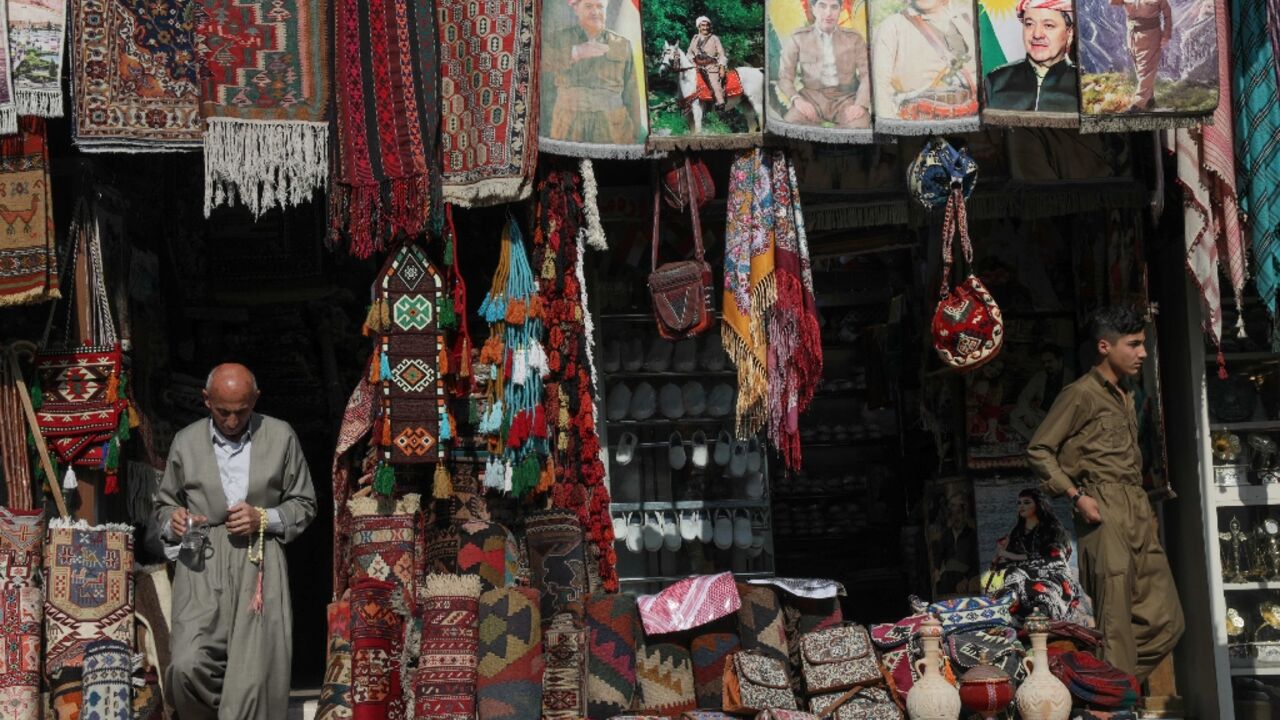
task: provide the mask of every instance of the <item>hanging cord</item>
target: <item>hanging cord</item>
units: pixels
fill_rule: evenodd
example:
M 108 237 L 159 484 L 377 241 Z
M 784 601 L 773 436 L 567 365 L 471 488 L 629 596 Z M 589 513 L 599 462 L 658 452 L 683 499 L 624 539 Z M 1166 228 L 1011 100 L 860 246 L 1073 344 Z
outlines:
M 75 325 L 76 291 L 75 275 L 80 258 L 80 247 L 82 240 L 86 246 L 88 290 L 92 294 L 88 328 L 81 328 L 82 335 L 87 336 L 89 346 L 114 346 L 118 339 L 106 289 L 103 268 L 100 225 L 87 200 L 80 198 L 76 203 L 67 247 L 64 253 L 59 286 L 68 289 L 63 294 L 64 322 L 62 344 L 66 349 L 84 344 L 72 337 L 72 329 Z M 48 348 L 57 306 L 56 301 L 51 307 L 41 339 L 41 348 Z

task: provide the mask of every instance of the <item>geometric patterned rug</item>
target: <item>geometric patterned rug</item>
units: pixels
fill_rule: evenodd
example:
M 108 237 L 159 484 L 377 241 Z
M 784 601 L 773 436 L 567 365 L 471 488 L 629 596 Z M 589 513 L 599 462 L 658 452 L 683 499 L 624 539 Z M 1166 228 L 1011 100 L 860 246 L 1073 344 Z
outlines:
M 478 646 L 478 600 L 480 593 L 480 579 L 474 575 L 430 575 L 425 580 L 421 599 L 422 629 L 419 662 L 414 678 L 415 717 L 445 720 L 471 720 L 475 717 L 476 669 Z
M 369 578 L 354 580 L 350 589 L 352 665 L 351 699 L 352 717 L 356 720 L 403 720 L 409 715 L 402 683 L 404 637 L 406 614 L 400 600 L 400 589 L 392 583 Z
M 352 533 L 350 547 L 351 568 L 350 581 L 366 578 L 392 582 L 401 589 L 406 605 L 411 608 L 416 604 L 415 576 L 419 559 L 423 556 L 416 544 L 420 495 L 408 494 L 396 500 L 394 510 L 386 514 L 378 514 L 377 502 L 369 497 L 354 498 L 348 502 L 351 513 L 350 525 Z
M 100 640 L 89 643 L 85 651 L 83 679 L 83 704 L 81 720 L 132 720 L 131 672 L 132 668 L 132 656 L 128 645 L 114 640 Z
M 587 686 L 588 715 L 593 718 L 606 718 L 626 712 L 632 707 L 637 691 L 636 663 L 637 645 L 643 643 L 643 636 L 634 598 L 629 595 L 600 593 L 590 596 L 585 605 L 585 622 L 589 646 Z
M 0 505 L 0 582 L 12 584 L 27 584 L 38 583 L 43 550 L 44 530 L 43 510 L 13 510 Z
M 37 587 L 9 586 L 0 587 L 0 717 L 9 720 L 39 720 L 40 714 L 41 590 Z
M 85 647 L 94 640 L 116 640 L 128 646 L 132 643 L 134 632 L 132 527 L 125 525 L 104 525 L 90 528 L 85 522 L 54 519 L 49 524 L 45 558 L 45 618 L 46 650 L 45 673 L 52 678 L 65 668 L 83 666 Z
M 511 587 L 489 590 L 481 595 L 479 603 L 479 631 L 477 692 L 479 716 L 487 720 L 537 720 L 541 718 L 544 663 L 538 593 L 535 589 Z

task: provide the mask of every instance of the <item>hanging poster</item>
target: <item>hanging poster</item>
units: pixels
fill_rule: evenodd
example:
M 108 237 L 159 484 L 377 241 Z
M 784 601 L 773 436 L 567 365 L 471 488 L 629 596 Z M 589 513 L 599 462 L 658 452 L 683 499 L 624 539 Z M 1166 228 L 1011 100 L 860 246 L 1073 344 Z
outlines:
M 648 129 L 641 20 L 639 0 L 548 0 L 542 5 L 541 50 L 541 112 L 539 150 L 571 156 L 604 159 L 632 159 L 642 157 Z
M 926 535 L 930 562 L 933 596 L 935 600 L 949 596 L 979 594 L 981 569 L 978 563 L 978 537 L 976 529 L 971 481 L 965 477 L 951 477 L 933 480 L 926 491 Z
M 1127 131 L 1189 126 L 1203 123 L 1218 105 L 1218 70 L 1214 0 L 1077 0 L 1079 28 L 1081 131 Z
M 983 120 L 991 124 L 1048 127 L 1075 127 L 1079 124 L 1078 73 L 1074 58 L 1075 20 L 1073 0 L 979 0 L 978 14 L 984 94 Z
M 684 3 L 667 0 L 645 0 L 643 4 L 644 45 L 650 132 L 648 146 L 656 150 L 737 148 L 759 145 L 764 114 L 764 0 L 690 0 Z
M 979 101 L 977 59 L 977 41 L 974 28 L 974 0 L 869 0 L 875 130 L 879 133 L 903 135 L 924 135 L 975 131 L 979 129 Z
M 768 0 L 766 30 L 768 65 L 768 99 L 767 126 L 770 132 L 803 140 L 846 143 L 871 141 L 871 83 L 867 37 L 866 0 Z

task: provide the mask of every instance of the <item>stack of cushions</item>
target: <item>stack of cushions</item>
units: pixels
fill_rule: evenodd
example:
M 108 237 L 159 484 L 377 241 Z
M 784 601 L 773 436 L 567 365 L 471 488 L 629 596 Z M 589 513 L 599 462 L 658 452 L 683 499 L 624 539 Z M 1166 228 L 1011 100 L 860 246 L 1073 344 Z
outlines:
M 1094 707 L 1112 710 L 1130 709 L 1136 704 L 1140 694 L 1139 684 L 1135 677 L 1088 653 L 1077 651 L 1051 653 L 1049 670 L 1066 685 L 1073 698 L 1083 703 Z
M 678 644 L 667 642 L 647 644 L 637 659 L 637 672 L 641 688 L 642 701 L 639 708 L 644 712 L 669 717 L 679 716 L 683 712 L 696 710 L 697 704 L 691 657 L 688 650 Z
M 635 601 L 631 596 L 616 594 L 594 594 L 586 600 L 584 618 L 589 650 L 587 669 L 587 693 L 588 717 L 594 720 L 605 720 L 626 712 L 633 707 L 638 687 L 636 660 L 638 648 L 644 640 Z

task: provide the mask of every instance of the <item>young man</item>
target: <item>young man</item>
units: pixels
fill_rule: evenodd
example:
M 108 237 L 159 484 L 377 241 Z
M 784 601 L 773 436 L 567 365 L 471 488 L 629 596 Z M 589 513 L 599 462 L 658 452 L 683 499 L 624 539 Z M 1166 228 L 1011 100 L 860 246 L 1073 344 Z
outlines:
M 1127 384 L 1140 373 L 1146 355 L 1143 317 L 1130 308 L 1110 307 L 1099 310 L 1091 320 L 1091 336 L 1099 357 L 1092 370 L 1062 390 L 1028 446 L 1028 457 L 1045 490 L 1056 496 L 1067 495 L 1073 505 L 1080 551 L 1079 560 L 1083 588 L 1093 598 L 1098 628 L 1104 635 L 1101 658 L 1143 681 L 1178 642 L 1184 628 L 1184 619 L 1166 556 L 1157 537 L 1157 521 L 1142 485 L 1141 460 L 1133 395 Z
M 810 24 L 793 32 L 783 50 L 779 64 L 777 88 L 789 104 L 784 117 L 785 122 L 807 125 L 820 125 L 828 123 L 840 128 L 865 128 L 870 126 L 870 86 L 868 48 L 863 36 L 854 30 L 838 26 L 841 0 L 814 0 L 808 7 Z

